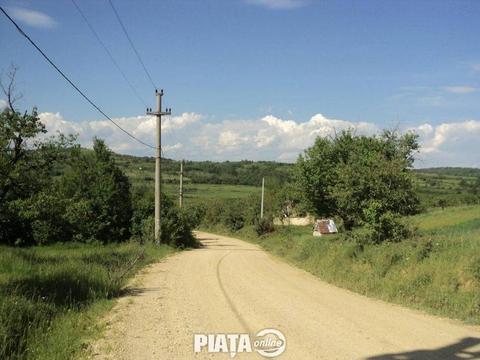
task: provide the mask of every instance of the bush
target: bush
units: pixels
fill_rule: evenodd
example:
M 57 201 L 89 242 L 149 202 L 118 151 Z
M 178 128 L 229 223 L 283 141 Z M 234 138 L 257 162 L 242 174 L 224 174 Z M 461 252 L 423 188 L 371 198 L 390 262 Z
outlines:
M 203 218 L 203 222 L 206 226 L 210 226 L 218 224 L 223 221 L 222 220 L 222 215 L 224 214 L 225 210 L 225 202 L 224 202 L 220 200 L 215 200 L 211 201 L 209 201 L 206 205 L 205 214 Z
M 401 217 L 390 212 L 387 212 L 379 216 L 378 220 L 370 224 L 367 224 L 367 228 L 371 230 L 371 240 L 375 243 L 380 243 L 386 241 L 398 242 L 413 236 L 414 232 L 414 229 L 404 221 Z
M 224 213 L 222 217 L 224 225 L 231 231 L 237 231 L 244 227 L 245 223 L 245 219 L 244 210 L 240 202 L 229 201 L 231 202 L 225 204 L 225 208 Z
M 63 198 L 72 200 L 71 206 L 65 210 L 74 230 L 74 240 L 87 242 L 93 239 L 106 243 L 127 240 L 130 236 L 130 232 L 132 213 L 132 201 L 129 181 L 127 177 L 116 164 L 111 152 L 102 140 L 94 139 L 94 152 L 77 152 L 73 158 L 73 163 L 66 171 L 60 182 L 60 193 Z
M 162 203 L 161 214 L 162 222 L 160 239 L 161 243 L 180 248 L 193 247 L 197 247 L 198 243 L 192 233 L 193 229 L 199 220 L 193 217 L 191 212 L 184 210 L 178 208 L 169 198 L 162 194 Z M 133 223 L 133 227 L 136 238 L 143 242 L 155 242 L 154 203 L 147 198 L 137 202 L 134 210 Z
M 192 228 L 196 228 L 204 221 L 206 214 L 206 207 L 203 205 L 196 205 L 186 209 L 186 211 L 190 220 L 190 225 L 191 223 Z
M 258 219 L 255 225 L 255 231 L 258 236 L 264 235 L 268 233 L 270 233 L 274 231 L 274 227 L 273 220 L 271 217 L 265 217 L 267 218 L 262 218 Z

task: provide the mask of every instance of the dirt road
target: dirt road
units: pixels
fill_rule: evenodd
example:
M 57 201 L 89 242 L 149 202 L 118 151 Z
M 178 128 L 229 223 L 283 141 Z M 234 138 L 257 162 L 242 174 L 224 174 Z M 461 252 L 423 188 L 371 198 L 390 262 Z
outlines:
M 94 345 L 95 359 L 228 359 L 231 354 L 202 352 L 195 355 L 193 348 L 194 333 L 243 333 L 256 334 L 260 329 L 271 328 L 280 330 L 286 337 L 286 350 L 278 359 L 422 359 L 480 359 L 480 328 L 462 325 L 453 321 L 437 318 L 397 306 L 370 299 L 330 285 L 269 255 L 254 245 L 235 239 L 204 233 L 197 233 L 205 248 L 182 252 L 148 268 L 134 283 L 131 295 L 122 298 L 112 312 L 104 339 Z M 254 351 L 253 353 L 238 353 L 235 358 L 243 359 L 250 358 L 259 359 L 264 358 Z

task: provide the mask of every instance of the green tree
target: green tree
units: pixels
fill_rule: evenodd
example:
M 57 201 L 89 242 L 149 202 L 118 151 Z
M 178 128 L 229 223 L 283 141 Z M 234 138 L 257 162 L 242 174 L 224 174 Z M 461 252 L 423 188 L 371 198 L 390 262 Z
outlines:
M 48 192 L 52 182 L 52 173 L 54 169 L 68 154 L 67 150 L 73 146 L 74 138 L 61 135 L 54 137 L 47 138 L 45 126 L 41 123 L 35 108 L 31 113 L 21 113 L 15 109 L 15 102 L 21 97 L 15 94 L 15 82 L 16 68 L 12 68 L 7 76 L 7 84 L 1 83 L 1 87 L 6 98 L 7 107 L 0 112 L 0 243 L 7 244 L 28 244 L 34 242 L 33 231 L 34 225 L 26 212 L 40 192 Z
M 106 243 L 127 240 L 130 235 L 132 212 L 132 201 L 129 181 L 127 177 L 116 164 L 109 149 L 102 140 L 94 138 L 93 152 L 78 150 L 73 157 L 60 182 L 59 190 L 62 197 L 72 200 L 66 211 L 66 216 L 72 226 L 75 240 L 84 241 L 91 241 L 96 240 Z
M 401 136 L 394 132 L 386 131 L 381 136 L 357 136 L 351 131 L 345 131 L 332 138 L 317 138 L 313 146 L 305 151 L 304 155 L 300 156 L 295 167 L 295 177 L 297 185 L 302 192 L 304 202 L 309 210 L 322 217 L 338 216 L 342 219 L 347 230 L 363 223 L 376 224 L 381 221 L 383 215 L 390 213 L 400 215 L 407 215 L 417 212 L 419 202 L 415 192 L 412 170 L 414 155 L 418 148 L 417 136 L 410 133 Z

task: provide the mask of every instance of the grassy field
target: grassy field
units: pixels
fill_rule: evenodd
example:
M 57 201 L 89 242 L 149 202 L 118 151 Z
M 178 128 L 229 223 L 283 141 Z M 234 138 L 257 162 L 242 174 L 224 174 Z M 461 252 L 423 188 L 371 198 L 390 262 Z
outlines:
M 207 199 L 233 199 L 244 198 L 261 193 L 261 188 L 245 185 L 227 185 L 205 184 L 188 184 L 184 186 L 184 200 L 186 204 L 195 204 Z M 178 185 L 174 184 L 164 184 L 163 186 L 167 194 L 173 197 L 178 197 L 179 189 Z
M 247 161 L 218 163 L 206 161 L 199 162 L 189 161 L 185 167 L 184 183 L 186 190 L 186 200 L 192 203 L 196 203 L 205 199 L 218 198 L 240 198 L 248 196 L 250 192 L 258 192 L 263 175 L 267 180 L 267 186 L 273 182 L 282 183 L 290 178 L 290 174 L 293 168 L 293 164 L 270 162 L 255 162 Z M 447 206 L 456 206 L 464 204 L 479 204 L 479 197 L 473 195 L 472 190 L 480 176 L 480 169 L 468 168 L 433 168 L 415 170 L 416 184 L 420 198 L 424 208 L 439 207 L 441 201 Z M 154 170 L 155 164 L 153 158 L 116 155 L 116 161 L 129 177 L 134 187 L 139 188 L 144 187 L 153 191 L 154 185 Z M 179 162 L 169 159 L 162 159 L 162 177 L 165 189 L 168 194 L 176 197 L 178 193 L 179 169 Z
M 233 235 L 259 244 L 267 250 L 308 271 L 333 284 L 370 296 L 424 310 L 434 314 L 463 320 L 470 323 L 480 324 L 480 206 L 469 206 L 436 210 L 411 218 L 419 228 L 417 237 L 398 243 L 385 243 L 378 245 L 362 245 L 349 241 L 343 240 L 338 236 L 312 237 L 311 227 L 278 227 L 274 233 L 258 238 L 251 227 L 246 227 Z M 216 228 L 208 231 L 227 233 L 223 230 Z
M 463 172 L 455 172 L 448 168 L 442 169 L 418 170 L 415 172 L 417 189 L 422 203 L 425 208 L 438 207 L 440 200 L 444 201 L 447 206 L 452 206 L 464 204 L 471 204 L 478 203 L 478 198 L 472 194 L 472 189 L 475 185 L 479 175 L 475 176 L 472 174 L 477 174 L 476 169 L 464 169 L 464 175 L 459 175 Z
M 0 247 L 0 359 L 69 359 L 87 349 L 87 343 L 101 331 L 97 323 L 98 318 L 111 308 L 114 299 L 122 295 L 127 279 L 143 266 L 174 252 L 170 247 L 149 245 L 145 247 L 133 243 L 125 244 L 100 245 L 62 244 L 24 249 L 18 248 Z

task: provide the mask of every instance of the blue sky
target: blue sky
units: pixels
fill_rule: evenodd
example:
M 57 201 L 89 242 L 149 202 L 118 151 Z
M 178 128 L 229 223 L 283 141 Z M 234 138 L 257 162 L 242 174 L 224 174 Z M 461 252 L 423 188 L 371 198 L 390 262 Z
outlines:
M 425 151 L 420 163 L 426 165 L 449 165 L 480 166 L 480 161 L 471 155 L 480 136 L 480 51 L 477 45 L 480 32 L 480 1 L 426 1 L 218 0 L 113 1 L 157 85 L 165 89 L 165 103 L 173 108 L 174 117 L 167 119 L 164 142 L 172 157 L 208 158 L 217 160 L 246 158 L 290 161 L 318 135 L 343 126 L 360 126 L 366 133 L 398 125 L 402 130 L 413 129 L 420 133 Z M 111 116 L 120 119 L 138 135 L 153 141 L 143 105 L 133 94 L 91 33 L 70 0 L 56 1 L 1 0 L 0 4 L 9 12 L 69 76 Z M 52 130 L 77 130 L 85 143 L 97 128 L 115 150 L 135 154 L 149 154 L 149 150 L 128 143 L 127 139 L 102 126 L 101 117 L 68 86 L 3 17 L 0 21 L 0 69 L 5 72 L 11 62 L 20 66 L 18 87 L 24 95 L 21 105 L 24 109 L 36 104 Z M 154 106 L 153 89 L 142 70 L 106 0 L 76 0 L 143 99 Z M 326 121 L 311 120 L 321 115 Z

